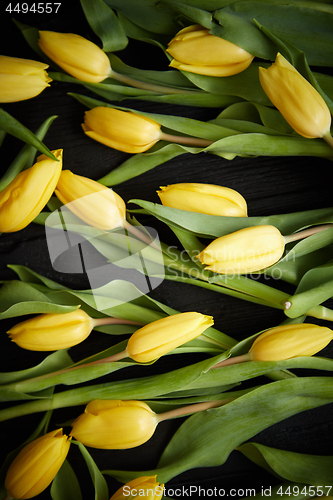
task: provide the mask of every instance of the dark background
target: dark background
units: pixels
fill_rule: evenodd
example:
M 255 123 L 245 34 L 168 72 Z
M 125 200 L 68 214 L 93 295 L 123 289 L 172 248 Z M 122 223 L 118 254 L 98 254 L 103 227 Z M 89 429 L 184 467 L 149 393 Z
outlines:
M 159 166 L 149 172 L 115 187 L 115 191 L 127 201 L 135 197 L 159 203 L 156 191 L 159 186 L 182 182 L 198 182 L 219 184 L 239 191 L 247 199 L 249 216 L 267 215 L 330 207 L 332 198 L 331 176 L 332 164 L 329 160 L 303 157 L 280 157 L 236 158 L 230 161 L 211 155 L 194 155 L 186 154 Z M 98 180 L 130 156 L 93 141 L 84 135 L 81 128 L 84 107 L 67 94 L 71 91 L 91 95 L 83 87 L 53 81 L 51 87 L 35 98 L 26 101 L 4 105 L 4 109 L 34 132 L 47 117 L 58 114 L 43 142 L 51 149 L 63 148 L 64 152 L 64 169 Z M 214 316 L 216 328 L 240 340 L 265 328 L 275 326 L 284 320 L 283 312 L 260 306 L 188 285 L 165 281 L 151 294 L 154 298 L 180 311 L 196 310 Z M 270 428 L 256 436 L 256 441 L 274 447 L 312 454 L 332 454 L 333 425 L 332 420 L 332 404 L 297 415 Z M 23 231 L 0 236 L 0 280 L 14 279 L 16 275 L 8 268 L 7 264 L 22 264 L 45 276 L 72 288 L 85 288 L 87 284 L 85 276 L 78 274 L 62 274 L 53 270 L 48 254 L 43 226 L 32 224 Z M 261 488 L 278 484 L 279 480 L 253 464 L 235 450 L 223 466 L 189 471 L 171 481 L 169 487 L 196 484 L 204 488 L 225 488 L 228 493 L 231 488 Z M 163 449 L 174 432 L 184 419 L 160 424 L 155 434 L 148 443 L 136 449 L 117 452 L 90 450 L 100 469 L 145 469 L 154 468 Z M 77 33 L 99 43 L 85 19 L 78 0 L 64 0 L 56 15 L 22 14 L 13 16 L 21 22 L 45 30 Z M 18 320 L 2 321 L 0 339 L 1 371 L 17 370 L 33 366 L 47 354 L 24 351 L 10 341 L 4 332 Z M 38 60 L 38 56 L 31 50 L 5 10 L 9 2 L 2 1 L 0 15 L 1 54 Z M 0 449 L 2 462 L 7 453 L 25 441 L 40 420 L 41 414 L 35 414 L 0 424 Z M 168 61 L 159 49 L 131 40 L 128 47 L 118 55 L 127 64 L 146 69 L 167 69 Z M 125 101 L 120 104 L 134 109 L 189 117 L 205 121 L 217 116 L 221 110 L 158 104 L 141 101 Z M 72 446 L 68 457 L 81 482 L 84 499 L 92 499 L 94 495 L 86 466 L 76 447 Z M 110 338 L 94 331 L 85 342 L 71 351 L 75 361 L 109 346 Z M 1 150 L 0 174 L 4 173 L 23 145 L 15 138 L 7 136 Z M 170 244 L 178 244 L 167 227 L 148 217 L 142 217 L 140 222 L 157 228 L 161 240 Z M 84 408 L 76 407 L 54 412 L 51 422 L 55 425 L 75 418 Z M 187 358 L 174 357 L 159 360 L 156 369 L 161 371 L 176 368 Z M 108 477 L 111 495 L 120 485 Z M 322 355 L 333 356 L 332 348 L 328 347 Z M 111 381 L 116 379 L 117 373 L 104 378 Z M 133 371 L 129 374 L 123 370 L 119 376 L 133 376 Z M 50 498 L 48 489 L 39 498 Z M 288 291 L 288 286 L 273 284 Z M 203 358 L 199 355 L 192 362 Z M 138 375 L 146 375 L 141 369 Z

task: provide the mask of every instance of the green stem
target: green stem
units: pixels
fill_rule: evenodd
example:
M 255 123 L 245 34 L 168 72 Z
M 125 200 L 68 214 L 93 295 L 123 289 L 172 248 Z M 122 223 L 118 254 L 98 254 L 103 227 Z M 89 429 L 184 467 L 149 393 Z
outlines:
M 168 411 L 157 415 L 158 424 L 163 421 L 188 415 L 207 410 L 213 408 L 219 407 L 223 405 L 228 403 L 234 399 L 230 398 L 228 399 L 204 402 L 190 405 L 189 405 Z
M 327 229 L 332 228 L 333 224 L 325 224 L 325 225 L 314 227 L 288 235 L 283 237 L 285 242 L 285 244 L 305 238 L 322 231 Z
M 129 232 L 148 245 L 161 252 L 161 247 L 157 245 L 156 244 L 150 236 L 140 230 L 135 226 L 134 226 L 127 221 L 125 220 L 124 219 L 123 224 L 124 228 Z
M 240 363 L 247 362 L 251 360 L 249 353 L 246 354 L 228 358 L 222 361 L 211 367 L 211 369 L 213 369 Z
M 323 135 L 323 138 L 330 147 L 333 148 L 333 138 L 330 133 L 330 131 L 327 132 L 327 133 Z
M 130 320 L 123 319 L 112 317 L 106 317 L 102 318 L 92 318 L 93 325 L 94 327 L 99 326 L 115 324 L 120 325 L 134 325 L 143 326 L 143 323 L 138 322 Z
M 58 377 L 72 372 L 78 370 L 93 366 L 98 365 L 116 362 L 125 358 L 128 357 L 127 351 L 125 350 L 108 357 L 86 363 L 81 364 L 77 364 L 74 366 L 35 377 L 9 384 L 0 386 L 0 390 L 10 390 L 18 392 L 35 392 L 43 389 L 52 385 L 56 385 L 61 382 L 47 382 L 50 378 Z M 34 389 L 34 384 L 38 384 L 40 381 L 42 383 L 39 387 Z M 46 381 L 44 385 L 42 381 Z
M 109 77 L 127 85 L 131 87 L 137 88 L 154 92 L 162 94 L 183 94 L 196 93 L 194 94 L 203 93 L 196 90 L 188 90 L 153 84 L 148 83 L 139 81 L 128 76 L 118 73 L 113 70 L 111 70 Z
M 329 321 L 333 321 L 333 310 L 330 309 L 326 307 L 322 306 L 319 305 L 314 307 L 307 311 L 307 315 L 315 318 Z M 287 303 L 286 301 L 286 309 L 287 307 L 288 301 Z
M 181 144 L 188 145 L 196 147 L 207 147 L 214 143 L 215 141 L 197 138 L 193 137 L 185 136 L 179 136 L 165 133 L 161 131 L 159 137 L 160 140 L 163 140 L 168 142 Z

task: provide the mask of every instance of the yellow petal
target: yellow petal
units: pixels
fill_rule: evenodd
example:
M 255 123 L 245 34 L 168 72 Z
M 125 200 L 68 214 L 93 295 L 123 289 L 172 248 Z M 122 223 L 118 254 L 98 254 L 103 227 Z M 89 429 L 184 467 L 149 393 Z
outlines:
M 324 348 L 333 338 L 333 331 L 326 327 L 322 327 L 312 324 L 301 323 L 295 324 L 284 325 L 267 330 L 256 338 L 250 350 L 251 360 L 275 361 L 292 358 L 298 356 L 311 356 Z
M 209 327 L 214 324 L 213 318 L 196 312 L 188 312 L 169 316 L 153 322 L 137 330 L 130 338 L 127 345 L 127 352 L 130 357 L 135 360 L 143 363 L 151 361 L 171 351 L 177 347 L 197 337 Z
M 249 227 L 221 237 L 216 239 L 201 252 L 198 257 L 202 263 L 208 265 L 205 269 L 222 274 L 242 274 L 260 271 L 274 264 L 282 257 L 284 250 L 284 239 L 280 232 L 276 227 L 267 225 L 258 225 L 260 226 Z
M 167 186 L 162 186 L 157 193 L 163 205 L 179 209 L 188 211 L 213 215 L 240 217 L 247 216 L 247 205 L 245 199 L 236 191 L 232 189 L 216 185 L 195 183 L 181 183 Z
M 102 230 L 108 230 L 122 226 L 126 213 L 126 206 L 123 200 L 116 192 L 89 178 L 77 175 L 68 170 L 64 170 L 60 176 L 55 193 L 61 202 L 71 211 L 86 223 Z
M 324 100 L 312 85 L 280 54 L 278 54 L 275 62 L 268 69 L 259 68 L 260 83 L 268 97 L 295 131 L 300 135 L 307 138 L 320 138 L 330 130 L 331 120 L 331 114 Z
M 110 62 L 106 54 L 98 46 L 86 39 L 78 35 L 70 33 L 60 33 L 49 31 L 40 31 L 39 45 L 42 51 L 52 60 L 71 75 L 81 80 L 93 83 L 97 83 L 102 81 L 109 76 L 111 69 Z
M 81 125 L 86 134 L 95 140 L 115 149 L 134 154 L 146 151 L 158 141 L 160 136 L 160 125 L 149 118 L 131 112 L 127 112 L 107 107 L 95 107 L 85 113 L 84 124 Z
M 56 186 L 61 173 L 62 165 L 62 150 L 51 151 L 59 161 L 53 160 L 43 155 L 38 158 L 37 163 L 30 168 L 18 174 L 15 178 L 0 194 L 0 232 L 12 232 L 20 230 L 27 226 L 40 212 L 48 202 Z
M 9 495 L 16 499 L 27 499 L 35 496 L 44 491 L 54 478 L 64 461 L 69 451 L 70 443 L 67 436 L 62 434 L 62 428 L 51 432 L 33 441 L 23 448 L 13 461 L 8 470 L 5 481 L 5 486 Z

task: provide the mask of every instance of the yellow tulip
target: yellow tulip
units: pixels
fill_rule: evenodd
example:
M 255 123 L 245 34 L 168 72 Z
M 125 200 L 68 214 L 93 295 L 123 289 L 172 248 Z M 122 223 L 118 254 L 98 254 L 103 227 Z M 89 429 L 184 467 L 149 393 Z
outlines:
M 302 136 L 308 138 L 321 138 L 330 133 L 331 117 L 330 112 L 324 100 L 310 83 L 280 54 L 278 54 L 275 62 L 268 68 L 259 68 L 260 83 L 270 100 L 281 113 L 285 119 L 296 132 Z
M 213 318 L 196 312 L 186 312 L 165 317 L 144 326 L 133 333 L 128 342 L 126 349 L 127 355 L 137 362 L 146 363 L 156 359 L 171 351 L 177 347 L 196 338 L 208 328 L 214 324 Z
M 67 435 L 63 435 L 62 429 L 52 431 L 33 441 L 24 447 L 19 453 L 11 464 L 7 472 L 5 482 L 5 486 L 9 495 L 13 498 L 18 499 L 28 499 L 38 495 L 47 488 L 54 478 L 65 460 L 69 450 L 70 442 Z
M 327 327 L 323 327 L 312 324 L 301 323 L 297 324 L 291 324 L 278 326 L 265 331 L 256 338 L 248 353 L 234 357 L 227 358 L 212 367 L 218 368 L 239 363 L 251 361 L 262 361 L 266 362 L 273 361 L 281 361 L 300 356 L 312 356 L 326 347 L 333 338 L 333 331 Z
M 98 400 L 94 400 L 89 403 L 86 408 L 84 413 L 77 418 L 72 425 L 71 435 L 78 441 L 87 446 L 102 449 L 126 449 L 138 446 L 149 440 L 153 434 L 158 423 L 158 418 L 148 405 L 140 401 Z
M 38 351 L 50 351 L 69 348 L 83 341 L 88 337 L 94 326 L 94 321 L 82 309 L 78 309 L 72 312 L 61 314 L 42 314 L 22 322 L 16 325 L 7 331 L 12 341 L 24 349 Z
M 69 74 L 80 80 L 93 83 L 99 83 L 109 76 L 111 69 L 110 62 L 105 52 L 92 42 L 78 35 L 70 33 L 60 33 L 49 31 L 39 31 L 39 47 L 48 57 Z
M 259 271 L 272 265 L 278 261 L 283 255 L 285 243 L 283 237 L 280 232 L 275 226 L 267 225 L 259 225 L 242 229 L 218 238 L 208 245 L 198 256 L 202 264 L 208 265 L 205 269 L 222 274 L 244 274 Z
M 268 330 L 263 333 L 256 338 L 249 352 L 251 360 L 272 361 L 276 361 L 293 358 L 297 356 L 312 356 L 327 346 L 329 342 L 333 339 L 333 332 L 330 328 L 318 326 L 313 324 L 299 323 L 301 324 L 292 324 L 279 326 Z
M 77 175 L 68 170 L 64 170 L 61 174 L 55 192 L 56 195 L 63 204 L 82 220 L 92 226 L 104 230 L 110 230 L 123 225 L 126 214 L 126 207 L 122 198 L 112 190 L 89 178 Z
M 97 141 L 115 149 L 129 153 L 140 153 L 145 151 L 152 147 L 160 138 L 161 134 L 161 126 L 149 118 L 140 115 L 129 111 L 123 111 L 107 107 L 100 106 L 92 109 L 85 113 L 84 120 L 82 127 L 86 135 Z
M 160 485 L 160 483 L 156 481 L 156 475 L 154 476 L 144 476 L 134 479 L 118 489 L 116 493 L 112 496 L 110 500 L 124 500 L 128 498 L 134 499 L 137 498 L 143 498 L 151 500 L 159 500 L 163 497 L 164 484 Z
M 243 217 L 247 216 L 247 205 L 245 199 L 236 191 L 232 189 L 216 185 L 193 183 L 181 183 L 173 185 L 162 186 L 157 193 L 163 205 L 170 207 L 188 211 L 213 215 L 237 217 Z
M 4 103 L 20 101 L 32 98 L 41 93 L 49 84 L 52 81 L 45 70 L 48 68 L 48 65 L 37 61 L 0 55 L 0 102 Z
M 49 200 L 56 186 L 61 173 L 62 165 L 62 150 L 51 151 L 58 161 L 51 159 L 45 155 L 39 156 L 35 165 L 19 173 L 15 178 L 4 190 L 0 192 L 0 232 L 12 232 L 20 230 L 26 227 L 42 210 Z
M 171 41 L 168 45 L 167 51 L 173 58 L 170 66 L 181 70 L 203 75 L 222 77 L 234 75 L 243 71 L 250 65 L 254 57 L 246 51 L 231 42 L 211 34 L 209 30 L 199 25 L 192 25 L 181 30 Z

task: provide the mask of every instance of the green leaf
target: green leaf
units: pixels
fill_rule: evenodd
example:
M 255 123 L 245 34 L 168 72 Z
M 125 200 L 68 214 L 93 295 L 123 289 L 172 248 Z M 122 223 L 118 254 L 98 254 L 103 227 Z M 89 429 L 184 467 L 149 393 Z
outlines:
M 294 295 L 289 297 L 285 305 L 285 313 L 288 317 L 293 318 L 298 316 L 329 299 L 333 296 L 333 263 L 332 261 L 325 264 L 308 270 L 300 281 L 298 286 Z
M 326 264 L 332 258 L 332 246 L 328 244 L 328 246 L 290 260 L 283 259 L 265 271 L 266 274 L 276 279 L 281 279 L 294 285 L 297 286 L 302 278 L 310 269 Z
M 168 161 L 180 155 L 185 153 L 184 148 L 178 145 L 173 144 L 169 144 L 162 147 L 156 151 L 145 153 L 136 154 L 132 156 L 120 165 L 97 181 L 106 186 L 112 186 L 123 183 L 123 182 L 147 172 L 155 167 Z
M 95 33 L 101 40 L 103 45 L 103 50 L 106 52 L 110 52 L 124 49 L 127 45 L 128 39 L 116 15 L 111 8 L 109 8 L 103 0 L 80 0 L 82 8 L 88 22 Z
M 248 102 L 241 102 L 229 106 L 219 114 L 215 121 L 218 120 L 218 122 L 235 124 L 233 128 L 237 127 L 235 121 L 245 122 L 246 126 L 250 127 L 249 123 L 250 121 L 252 128 L 255 124 L 264 126 L 264 131 L 271 135 L 274 131 L 276 135 L 295 134 L 293 130 L 283 117 L 279 111 L 270 107 Z M 249 128 L 243 131 L 254 132 L 256 131 Z
M 181 398 L 185 391 L 195 391 L 198 396 L 198 389 L 202 389 L 204 395 L 207 388 L 218 387 L 221 392 L 221 372 L 223 376 L 223 387 L 227 388 L 242 381 L 265 375 L 274 375 L 279 370 L 288 370 L 292 368 L 310 369 L 332 371 L 333 364 L 331 359 L 316 357 L 300 357 L 278 362 L 254 362 L 240 363 L 236 365 L 225 366 L 218 369 L 210 370 L 212 366 L 226 358 L 226 354 L 224 353 L 218 356 L 172 371 L 156 375 L 116 381 L 111 384 L 96 384 L 89 386 L 75 388 L 57 393 L 50 399 L 42 399 L 0 410 L 0 421 L 6 420 L 20 416 L 52 409 L 76 406 L 86 404 L 93 399 L 122 399 L 126 400 L 135 399 L 143 400 L 170 396 L 175 397 L 178 391 Z M 290 379 L 289 373 L 287 379 Z
M 58 161 L 48 148 L 43 144 L 41 140 L 26 127 L 8 113 L 1 108 L 0 109 L 0 129 L 12 135 L 40 151 L 52 159 Z
M 59 350 L 49 355 L 39 364 L 31 368 L 26 369 L 17 371 L 5 372 L 0 373 L 0 384 L 14 384 L 20 381 L 28 380 L 33 377 L 40 377 L 58 370 L 64 369 L 73 364 L 73 362 L 66 350 Z
M 326 208 L 267 216 L 239 217 L 216 216 L 185 211 L 138 199 L 132 199 L 128 203 L 134 203 L 140 206 L 148 213 L 169 225 L 186 230 L 199 237 L 210 238 L 216 238 L 243 228 L 256 225 L 269 224 L 277 227 L 283 235 L 287 235 L 309 226 L 329 223 L 333 222 L 333 208 Z
M 1 303 L 0 318 L 1 319 L 16 317 L 30 314 L 53 313 L 65 313 L 73 311 L 77 309 L 80 305 L 67 305 L 54 303 L 44 294 L 31 285 L 14 280 L 12 280 L 2 286 L 0 290 L 0 299 Z
M 262 63 L 253 62 L 245 71 L 235 75 L 221 78 L 212 76 L 203 75 L 182 71 L 182 74 L 197 87 L 208 92 L 213 94 L 234 96 L 251 102 L 255 102 L 267 106 L 273 106 L 261 86 L 259 79 L 259 67 L 266 67 L 270 66 L 266 62 Z
M 36 151 L 36 148 L 28 145 L 25 145 L 0 180 L 0 191 L 4 189 L 16 176 L 20 172 L 24 169 L 28 168 L 32 166 Z M 36 137 L 41 140 L 43 139 L 50 126 L 56 117 L 57 116 L 52 116 L 46 120 L 36 132 Z
M 174 18 L 173 12 L 166 6 L 162 4 L 156 8 L 155 0 L 140 0 L 140 3 L 135 0 L 128 0 L 125 2 L 122 0 L 105 0 L 108 5 L 126 17 L 136 25 L 146 31 L 159 34 L 169 34 L 178 31 L 179 26 Z
M 247 1 L 237 2 L 215 12 L 214 17 L 222 25 L 220 30 L 216 29 L 216 33 L 257 56 L 266 59 L 275 58 L 274 49 L 270 40 L 255 31 L 254 19 L 264 26 L 271 30 L 279 37 L 285 40 L 304 52 L 310 65 L 317 66 L 333 66 L 332 52 L 330 48 L 333 41 L 333 36 L 330 28 L 333 11 L 331 5 L 322 10 L 311 8 L 311 4 L 298 6 L 297 4 L 280 4 L 269 2 Z
M 108 486 L 105 479 L 99 469 L 89 453 L 83 444 L 77 442 L 77 444 L 86 463 L 95 489 L 95 500 L 109 500 Z
M 5 386 L 3 388 L 25 393 L 38 392 L 47 388 L 62 384 L 67 385 L 73 385 L 92 380 L 121 369 L 132 365 L 136 363 L 131 360 L 127 362 L 125 361 L 98 363 L 94 364 L 94 362 L 120 352 L 126 348 L 127 340 L 102 352 L 74 364 L 71 359 L 70 365 L 67 363 L 64 368 L 48 371 L 44 374 L 19 380 Z
M 326 229 L 307 237 L 296 243 L 283 259 L 288 260 L 293 260 L 296 258 L 318 250 L 322 248 L 333 244 L 333 227 L 327 228 Z
M 236 155 L 246 156 L 250 157 L 255 156 L 311 156 L 327 158 L 333 158 L 333 149 L 321 139 L 308 139 L 301 137 L 273 136 L 260 133 L 245 133 L 226 137 L 216 141 L 211 145 L 204 149 L 205 152 L 225 157 L 226 153 Z
M 277 449 L 253 442 L 240 445 L 237 449 L 253 462 L 281 478 L 291 481 L 316 486 L 324 485 L 333 487 L 332 475 L 333 463 L 333 456 L 324 456 L 304 454 Z
M 52 483 L 50 492 L 52 500 L 82 500 L 82 495 L 80 487 L 79 482 L 70 464 L 67 459 L 66 459 L 54 479 Z

